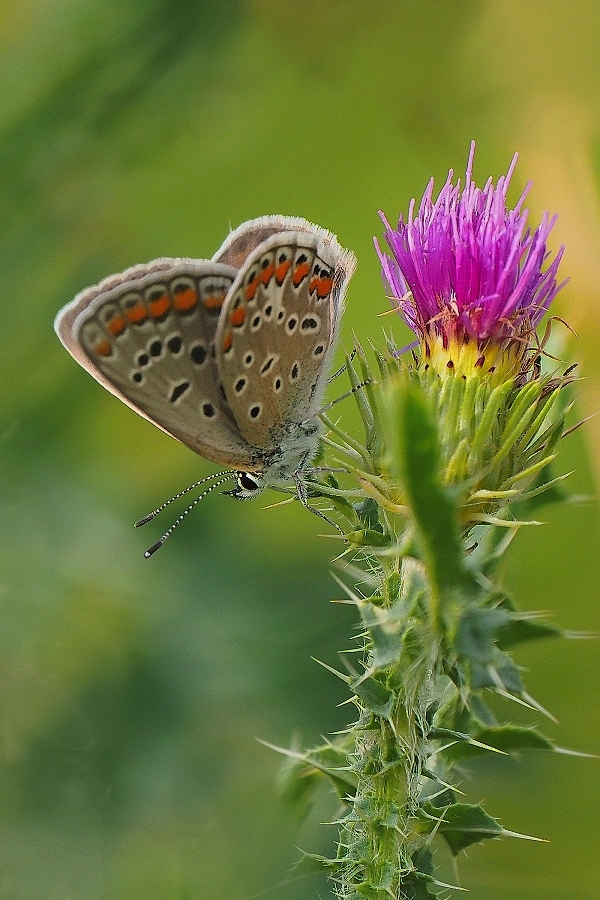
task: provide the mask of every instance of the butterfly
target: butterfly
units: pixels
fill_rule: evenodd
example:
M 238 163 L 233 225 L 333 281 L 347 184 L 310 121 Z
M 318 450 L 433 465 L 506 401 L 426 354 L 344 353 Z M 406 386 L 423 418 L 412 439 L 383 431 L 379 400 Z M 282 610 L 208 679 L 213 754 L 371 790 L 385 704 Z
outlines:
M 346 289 L 357 263 L 353 253 L 342 248 L 332 233 L 299 217 L 265 216 L 242 224 L 230 234 L 212 259 L 164 258 L 130 268 L 82 291 L 58 313 L 54 327 L 65 348 L 95 379 L 134 410 L 208 460 L 227 466 L 228 472 L 209 477 L 218 479 L 209 490 L 231 477 L 238 483 L 230 495 L 247 500 L 269 487 L 294 493 L 306 504 L 305 480 L 317 452 L 322 428 L 318 415 L 339 333 Z M 145 555 L 157 550 L 172 528 Z

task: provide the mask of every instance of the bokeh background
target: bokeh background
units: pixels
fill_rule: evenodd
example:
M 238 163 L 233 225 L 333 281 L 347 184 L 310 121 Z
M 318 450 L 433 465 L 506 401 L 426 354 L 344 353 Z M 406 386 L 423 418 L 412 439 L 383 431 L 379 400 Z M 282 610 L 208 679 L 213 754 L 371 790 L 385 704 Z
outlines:
M 331 853 L 333 832 L 319 825 L 335 813 L 328 799 L 302 824 L 276 795 L 280 759 L 254 738 L 287 745 L 295 733 L 307 744 L 344 725 L 351 714 L 341 688 L 311 657 L 333 664 L 355 631 L 352 610 L 329 602 L 340 594 L 328 572 L 338 544 L 321 536 L 323 524 L 294 505 L 270 510 L 212 495 L 150 562 L 141 555 L 172 517 L 134 532 L 132 521 L 213 467 L 142 420 L 94 383 L 61 348 L 51 328 L 54 315 L 79 289 L 127 266 L 163 255 L 211 256 L 232 226 L 267 212 L 304 216 L 333 230 L 358 255 L 342 339 L 382 342 L 383 324 L 404 340 L 401 323 L 376 317 L 387 306 L 372 245 L 381 206 L 393 220 L 434 174 L 440 185 L 450 167 L 463 172 L 470 139 L 477 139 L 476 175 L 480 183 L 505 171 L 515 149 L 520 155 L 512 199 L 531 177 L 535 183 L 528 204 L 536 220 L 545 208 L 561 214 L 551 242 L 568 244 L 562 272 L 571 279 L 555 306 L 579 336 L 562 329 L 562 352 L 581 363 L 577 416 L 589 415 L 600 408 L 600 205 L 600 5 L 594 0 L 432 0 L 0 0 L 0 270 L 2 281 L 0 428 L 0 897 L 4 900 L 241 900 L 271 887 L 274 899 L 327 897 L 330 889 L 318 879 L 282 885 L 297 849 Z M 599 762 L 555 755 L 492 763 L 476 770 L 466 790 L 513 830 L 544 837 L 549 844 L 504 840 L 471 849 L 459 871 L 474 900 L 572 900 L 599 896 Z M 566 441 L 559 461 L 573 492 L 591 500 L 544 509 L 545 527 L 519 534 L 504 577 L 524 607 L 552 610 L 559 625 L 579 630 L 598 630 L 600 529 L 594 495 L 600 470 L 600 416 Z M 597 642 L 548 643 L 519 652 L 531 692 L 560 719 L 542 726 L 559 744 L 592 753 L 600 751 Z

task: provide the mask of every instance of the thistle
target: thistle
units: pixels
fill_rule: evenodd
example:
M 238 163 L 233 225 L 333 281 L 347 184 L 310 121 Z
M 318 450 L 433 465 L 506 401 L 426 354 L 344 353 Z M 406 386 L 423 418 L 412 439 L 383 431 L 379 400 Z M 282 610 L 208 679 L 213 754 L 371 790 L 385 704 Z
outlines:
M 508 718 L 512 701 L 545 715 L 545 710 L 527 691 L 510 651 L 521 642 L 562 634 L 539 615 L 521 612 L 497 580 L 497 567 L 515 532 L 530 520 L 537 504 L 560 494 L 551 467 L 570 407 L 563 390 L 573 379 L 570 369 L 548 372 L 538 326 L 560 288 L 557 275 L 563 248 L 552 258 L 545 245 L 555 220 L 546 214 L 534 232 L 526 228 L 525 191 L 514 209 L 507 209 L 507 192 L 516 157 L 506 175 L 480 189 L 472 182 L 473 144 L 463 187 L 450 175 L 435 201 L 431 181 L 415 216 L 415 201 L 395 229 L 383 218 L 388 251 L 378 250 L 387 292 L 416 340 L 402 353 L 390 342 L 385 354 L 374 350 L 374 365 L 360 346 L 346 365 L 365 430 L 361 441 L 324 416 L 330 476 L 312 484 L 313 493 L 327 496 L 342 522 L 348 546 L 339 561 L 344 595 L 357 609 L 362 624 L 358 656 L 344 655 L 346 671 L 330 670 L 347 684 L 357 719 L 343 734 L 308 752 L 288 751 L 287 783 L 289 794 L 306 803 L 321 780 L 329 779 L 341 800 L 336 857 L 329 859 L 306 854 L 300 867 L 318 867 L 330 874 L 340 899 L 423 900 L 451 887 L 435 873 L 435 842 L 444 841 L 453 855 L 487 838 L 513 834 L 456 787 L 464 763 L 477 755 L 558 749 L 536 728 L 513 725 Z M 493 712 L 488 699 L 501 697 L 502 719 Z
M 530 183 L 513 210 L 506 209 L 506 196 L 516 161 L 515 155 L 506 177 L 499 177 L 496 187 L 490 178 L 482 191 L 471 180 L 475 144 L 471 144 L 464 189 L 452 183 L 452 171 L 434 204 L 432 200 L 433 180 L 429 184 L 415 218 L 413 200 L 406 224 L 401 217 L 395 231 L 382 215 L 391 256 L 378 249 L 384 278 L 403 318 L 418 337 L 414 366 L 404 372 L 429 402 L 431 413 L 436 420 L 441 458 L 439 472 L 443 484 L 456 486 L 461 524 L 467 528 L 479 522 L 488 522 L 495 511 L 526 498 L 524 491 L 548 464 L 563 425 L 549 419 L 569 376 L 541 375 L 543 341 L 539 341 L 536 329 L 556 294 L 566 283 L 557 284 L 556 277 L 564 246 L 549 263 L 546 241 L 556 219 L 544 214 L 542 222 L 532 234 L 526 227 L 528 212 L 522 208 Z M 540 492 L 551 486 L 542 482 Z

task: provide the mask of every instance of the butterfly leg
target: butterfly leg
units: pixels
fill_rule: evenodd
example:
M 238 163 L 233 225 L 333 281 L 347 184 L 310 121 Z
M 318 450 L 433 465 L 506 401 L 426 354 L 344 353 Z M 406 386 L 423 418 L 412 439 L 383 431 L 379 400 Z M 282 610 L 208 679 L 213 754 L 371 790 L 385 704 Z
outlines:
M 345 534 L 342 528 L 334 521 L 327 516 L 321 511 L 316 508 L 311 506 L 308 502 L 308 498 L 305 484 L 298 474 L 302 467 L 299 467 L 299 469 L 293 476 L 298 498 L 306 509 L 315 515 L 324 520 L 331 526 L 337 530 L 341 536 L 345 538 Z

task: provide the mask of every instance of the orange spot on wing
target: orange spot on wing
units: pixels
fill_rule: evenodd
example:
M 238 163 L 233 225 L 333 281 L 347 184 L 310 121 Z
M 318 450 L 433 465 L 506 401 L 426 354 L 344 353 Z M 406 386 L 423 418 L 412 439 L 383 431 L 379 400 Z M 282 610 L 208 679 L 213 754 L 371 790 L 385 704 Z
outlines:
M 226 353 L 231 349 L 232 343 L 232 335 L 231 331 L 227 331 L 223 340 L 222 347 L 223 352 Z
M 149 305 L 151 317 L 159 318 L 165 314 L 169 310 L 171 303 L 167 295 L 166 294 L 157 299 L 150 301 Z
M 253 299 L 261 279 L 260 280 L 260 276 L 256 276 L 247 286 L 245 291 L 246 299 L 249 301 Z
M 232 326 L 237 327 L 241 327 L 245 320 L 246 312 L 245 307 L 239 306 L 233 310 L 230 316 L 230 322 Z
M 126 315 L 131 324 L 137 324 L 145 320 L 147 316 L 147 310 L 145 306 L 141 303 L 126 310 Z
M 125 319 L 120 315 L 115 315 L 105 324 L 108 330 L 113 336 L 117 336 L 121 334 L 124 330 L 126 326 Z
M 174 305 L 177 310 L 182 311 L 187 311 L 192 308 L 198 301 L 198 293 L 192 288 L 188 288 L 178 293 L 175 293 L 174 298 Z M 207 305 L 207 300 L 211 298 L 206 298 L 205 305 Z
M 291 265 L 291 259 L 288 259 L 276 267 L 275 272 L 275 276 L 277 282 L 280 286 L 283 282 Z
M 103 339 L 96 345 L 95 349 L 95 353 L 99 356 L 106 357 L 111 355 L 112 351 L 112 346 L 111 342 L 107 339 Z
M 204 307 L 209 310 L 221 309 L 225 298 L 225 293 L 217 295 L 208 295 L 204 298 L 203 303 Z
M 275 270 L 275 266 L 273 262 L 264 269 L 262 271 L 260 280 L 262 281 L 263 285 L 267 286 L 273 275 Z
M 317 286 L 317 296 L 322 299 L 328 296 L 332 290 L 333 280 L 332 276 L 324 276 L 319 279 Z
M 298 287 L 305 277 L 309 274 L 310 268 L 308 263 L 302 263 L 297 265 L 293 273 L 292 280 L 295 287 Z

